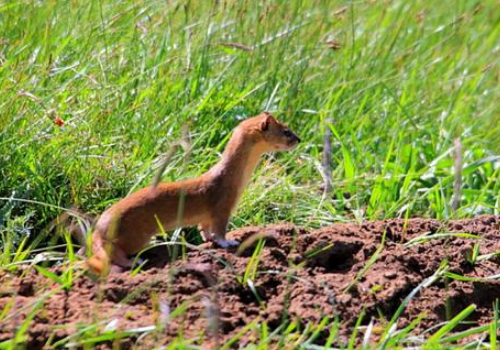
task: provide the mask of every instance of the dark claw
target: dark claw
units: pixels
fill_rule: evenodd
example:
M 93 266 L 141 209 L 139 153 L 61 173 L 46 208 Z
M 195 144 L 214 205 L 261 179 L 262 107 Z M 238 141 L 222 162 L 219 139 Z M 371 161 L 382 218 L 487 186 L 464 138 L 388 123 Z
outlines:
M 239 242 L 235 240 L 217 239 L 216 238 L 215 243 L 216 245 L 222 248 L 226 249 L 239 246 L 240 242 Z

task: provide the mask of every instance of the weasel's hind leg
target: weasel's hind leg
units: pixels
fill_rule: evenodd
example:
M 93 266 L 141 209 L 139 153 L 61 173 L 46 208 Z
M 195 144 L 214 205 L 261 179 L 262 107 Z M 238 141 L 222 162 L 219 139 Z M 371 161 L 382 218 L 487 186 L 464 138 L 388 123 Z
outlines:
M 127 254 L 123 251 L 120 247 L 114 246 L 111 256 L 111 263 L 120 267 L 124 268 L 128 268 L 132 267 L 132 260 L 128 258 Z
M 200 234 L 204 242 L 210 241 L 212 240 L 212 236 L 210 230 L 210 225 L 207 223 L 200 223 L 198 227 L 200 231 Z

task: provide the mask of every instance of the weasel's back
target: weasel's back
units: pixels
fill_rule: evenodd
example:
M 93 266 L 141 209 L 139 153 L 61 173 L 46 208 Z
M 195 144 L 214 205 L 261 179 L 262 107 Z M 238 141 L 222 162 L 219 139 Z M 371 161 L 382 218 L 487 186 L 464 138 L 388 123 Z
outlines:
M 198 179 L 194 179 L 173 183 L 167 183 L 161 184 L 156 187 L 146 187 L 130 195 L 116 203 L 103 213 L 96 224 L 96 230 L 100 232 L 103 237 L 117 245 L 129 254 L 135 253 L 143 248 L 148 242 L 151 236 L 160 231 L 160 224 L 164 230 L 171 230 L 181 226 L 189 226 L 198 224 L 206 211 L 206 199 L 203 195 L 205 191 L 204 187 L 200 185 Z

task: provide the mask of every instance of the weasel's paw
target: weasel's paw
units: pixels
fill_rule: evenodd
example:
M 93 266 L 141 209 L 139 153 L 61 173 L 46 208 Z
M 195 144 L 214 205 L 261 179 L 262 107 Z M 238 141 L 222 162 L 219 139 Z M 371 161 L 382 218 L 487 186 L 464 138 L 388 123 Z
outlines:
M 235 240 L 217 239 L 214 240 L 215 244 L 220 247 L 226 249 L 239 246 L 240 242 Z
M 118 265 L 112 264 L 109 269 L 109 273 L 112 274 L 119 274 L 124 272 L 126 268 Z

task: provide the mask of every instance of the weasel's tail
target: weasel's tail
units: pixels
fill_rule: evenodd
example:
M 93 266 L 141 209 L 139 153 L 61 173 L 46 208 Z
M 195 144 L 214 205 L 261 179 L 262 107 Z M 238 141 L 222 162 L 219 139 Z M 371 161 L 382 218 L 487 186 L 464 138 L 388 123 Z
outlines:
M 86 264 L 89 271 L 100 276 L 104 276 L 108 274 L 110 267 L 110 263 L 111 259 L 104 243 L 101 233 L 97 230 L 93 232 L 92 241 L 92 247 L 93 255 L 87 260 Z

